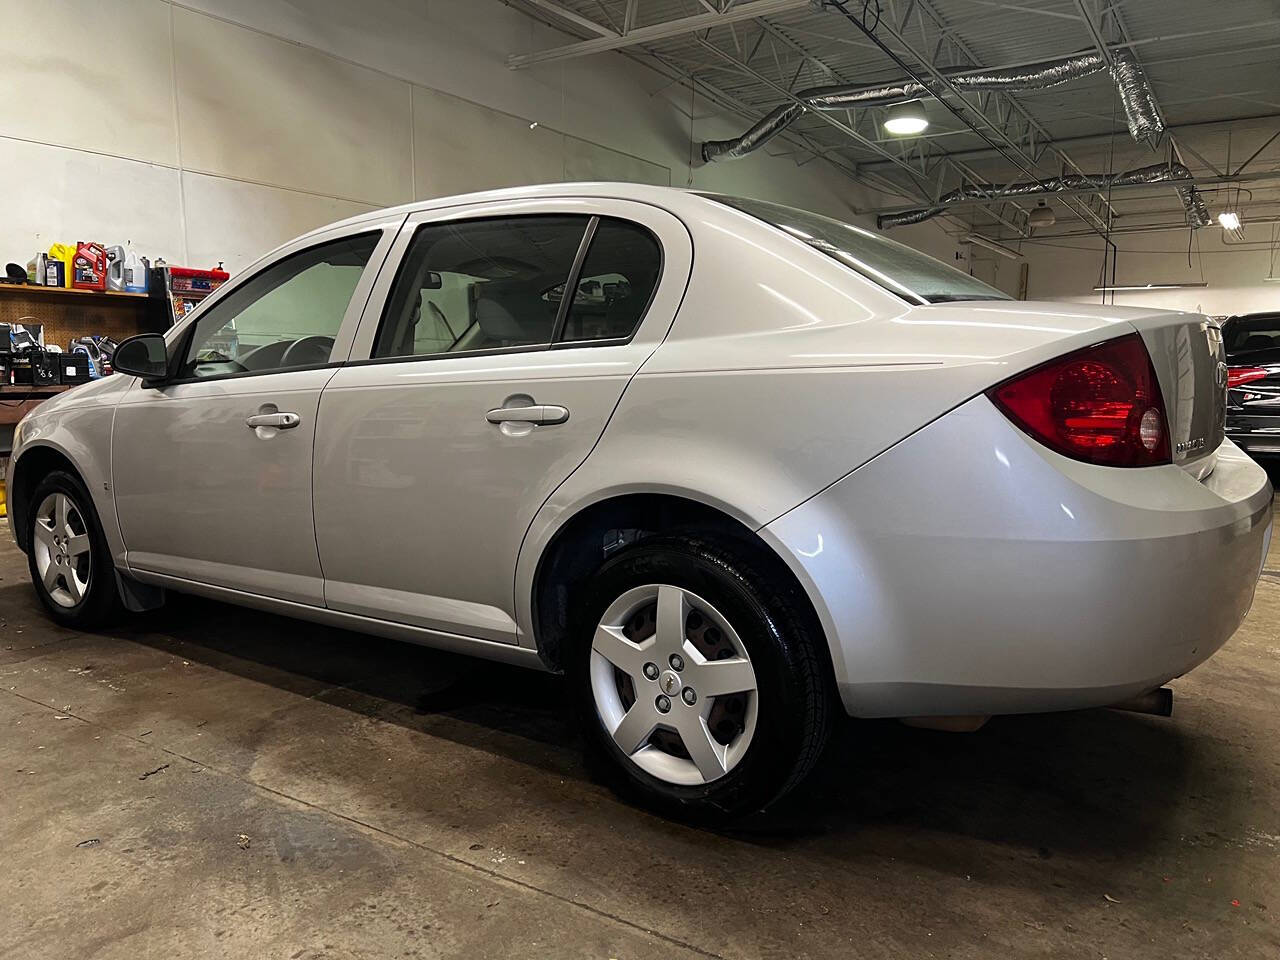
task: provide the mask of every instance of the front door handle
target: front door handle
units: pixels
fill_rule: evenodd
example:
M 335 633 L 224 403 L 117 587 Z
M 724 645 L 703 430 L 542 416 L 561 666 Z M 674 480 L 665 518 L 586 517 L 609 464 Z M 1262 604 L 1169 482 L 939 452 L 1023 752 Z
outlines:
M 569 418 L 569 409 L 558 405 L 536 405 L 530 405 L 496 408 L 488 411 L 486 415 L 488 422 L 496 424 L 516 422 L 537 425 L 551 425 L 565 423 Z
M 287 412 L 276 412 L 272 413 L 264 413 L 248 417 L 245 422 L 248 427 L 255 429 L 263 427 L 270 427 L 283 430 L 297 427 L 300 423 L 301 418 L 297 413 Z

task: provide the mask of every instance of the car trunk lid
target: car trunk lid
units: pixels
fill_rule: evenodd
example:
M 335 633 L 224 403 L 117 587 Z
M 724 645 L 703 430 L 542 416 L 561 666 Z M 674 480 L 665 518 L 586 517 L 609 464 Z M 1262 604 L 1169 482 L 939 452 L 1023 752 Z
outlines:
M 1127 318 L 1142 336 L 1159 380 L 1169 422 L 1173 462 L 1201 480 L 1213 470 L 1218 448 L 1225 437 L 1227 369 L 1222 333 L 1217 323 L 1199 314 L 1154 311 Z

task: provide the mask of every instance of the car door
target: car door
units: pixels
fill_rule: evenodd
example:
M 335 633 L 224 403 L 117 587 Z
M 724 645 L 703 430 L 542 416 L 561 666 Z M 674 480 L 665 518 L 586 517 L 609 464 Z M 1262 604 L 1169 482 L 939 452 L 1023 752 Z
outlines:
M 350 362 L 334 376 L 321 398 L 315 469 L 316 535 L 325 576 L 325 602 L 333 609 L 488 641 L 515 643 L 514 572 L 521 540 L 542 503 L 588 456 L 633 374 L 667 333 L 686 287 L 693 253 L 688 231 L 673 215 L 649 205 L 621 200 L 508 201 L 419 214 L 407 219 L 360 324 Z
M 334 352 L 344 358 L 378 267 L 392 243 L 403 217 L 312 237 L 290 247 L 206 304 L 171 343 L 171 377 L 161 384 L 135 383 L 117 407 L 112 434 L 112 486 L 130 568 L 143 578 L 168 577 L 306 604 L 322 605 L 323 588 L 315 542 L 311 490 L 313 444 L 320 393 L 335 371 Z

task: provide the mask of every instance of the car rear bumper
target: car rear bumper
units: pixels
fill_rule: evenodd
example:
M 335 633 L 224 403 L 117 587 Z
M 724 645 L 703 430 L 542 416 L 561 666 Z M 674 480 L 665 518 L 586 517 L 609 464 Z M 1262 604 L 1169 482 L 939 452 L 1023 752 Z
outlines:
M 1249 609 L 1271 532 L 1271 487 L 1264 471 L 1228 440 L 1220 447 L 1214 472 L 1200 482 L 1177 466 L 1124 469 L 1092 466 L 1056 455 L 1018 431 L 981 395 L 936 421 L 766 527 L 762 532 L 786 557 L 815 602 L 831 643 L 835 673 L 847 711 L 860 717 L 1035 712 L 1106 705 L 1137 694 L 1184 673 L 1211 655 L 1232 635 Z

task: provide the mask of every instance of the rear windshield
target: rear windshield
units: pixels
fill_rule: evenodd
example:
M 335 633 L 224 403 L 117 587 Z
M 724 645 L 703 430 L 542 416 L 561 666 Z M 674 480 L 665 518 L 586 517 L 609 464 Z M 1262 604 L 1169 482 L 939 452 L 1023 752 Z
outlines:
M 1228 319 L 1223 325 L 1226 353 L 1230 356 L 1264 350 L 1280 348 L 1280 313 L 1242 316 Z
M 934 258 L 868 230 L 816 214 L 764 201 L 703 193 L 707 198 L 737 209 L 781 229 L 894 293 L 917 304 L 980 300 L 1011 300 L 1006 294 Z

